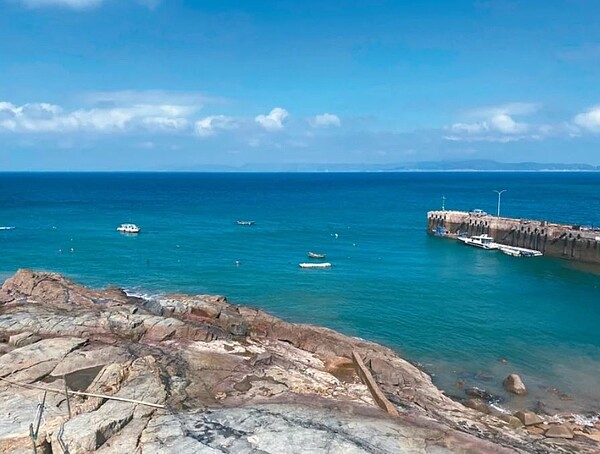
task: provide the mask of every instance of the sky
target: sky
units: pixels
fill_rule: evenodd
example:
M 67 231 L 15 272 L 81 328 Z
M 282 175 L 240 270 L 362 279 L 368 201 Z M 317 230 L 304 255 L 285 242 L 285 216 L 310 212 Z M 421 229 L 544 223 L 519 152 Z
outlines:
M 600 2 L 596 0 L 459 0 L 387 1 L 203 0 L 0 0 L 0 170 L 189 170 L 287 165 L 301 163 L 374 165 L 424 161 L 490 159 L 505 162 L 600 163 Z

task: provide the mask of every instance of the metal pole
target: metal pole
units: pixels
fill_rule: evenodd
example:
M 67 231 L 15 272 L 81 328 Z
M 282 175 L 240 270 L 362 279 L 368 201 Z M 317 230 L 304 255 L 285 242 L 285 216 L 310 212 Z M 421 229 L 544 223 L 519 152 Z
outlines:
M 498 195 L 497 210 L 497 217 L 500 217 L 500 212 L 501 198 L 501 194 L 507 191 L 508 190 L 503 190 L 497 191 L 499 190 L 493 190 L 494 193 L 495 191 Z

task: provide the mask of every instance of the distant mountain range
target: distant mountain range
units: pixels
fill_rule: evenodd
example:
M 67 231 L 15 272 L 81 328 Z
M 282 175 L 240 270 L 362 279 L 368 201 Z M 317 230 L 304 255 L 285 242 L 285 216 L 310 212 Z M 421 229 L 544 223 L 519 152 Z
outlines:
M 263 163 L 247 164 L 237 167 L 233 166 L 205 165 L 200 165 L 193 168 L 177 169 L 188 171 L 221 172 L 408 172 L 431 171 L 446 172 L 467 171 L 512 172 L 522 171 L 535 172 L 552 171 L 556 172 L 565 171 L 584 171 L 589 172 L 600 171 L 600 166 L 596 166 L 587 164 L 543 163 L 530 162 L 506 163 L 489 160 L 465 160 L 463 161 L 426 161 L 397 164 L 348 164 L 338 163 L 334 164 L 316 163 Z

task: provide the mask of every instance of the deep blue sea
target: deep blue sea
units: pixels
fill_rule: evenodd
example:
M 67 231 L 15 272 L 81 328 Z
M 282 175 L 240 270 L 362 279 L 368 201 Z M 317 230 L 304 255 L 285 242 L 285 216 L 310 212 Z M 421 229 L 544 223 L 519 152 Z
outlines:
M 507 189 L 502 198 L 502 215 L 600 226 L 600 173 L 398 173 L 310 174 L 124 174 L 4 174 L 0 174 L 0 226 L 16 228 L 0 231 L 0 280 L 22 267 L 58 271 L 81 283 L 99 288 L 112 283 L 143 294 L 177 292 L 224 294 L 233 302 L 262 308 L 288 320 L 328 326 L 347 334 L 383 343 L 397 350 L 404 357 L 423 366 L 449 394 L 461 395 L 463 391 L 455 386 L 457 379 L 489 390 L 506 399 L 502 405 L 516 409 L 542 400 L 547 410 L 600 411 L 600 270 L 550 258 L 513 258 L 497 252 L 480 250 L 426 235 L 426 211 L 440 208 L 442 195 L 446 195 L 446 209 L 481 209 L 495 213 L 497 197 L 493 190 Z M 501 389 L 501 380 L 510 372 L 520 373 L 531 392 L 524 398 L 510 398 Z M 324 252 L 333 266 L 330 270 L 300 270 L 308 251 Z M 144 229 L 138 237 L 116 233 L 116 227 L 124 222 L 134 222 Z M 235 220 L 255 220 L 254 226 L 237 226 Z

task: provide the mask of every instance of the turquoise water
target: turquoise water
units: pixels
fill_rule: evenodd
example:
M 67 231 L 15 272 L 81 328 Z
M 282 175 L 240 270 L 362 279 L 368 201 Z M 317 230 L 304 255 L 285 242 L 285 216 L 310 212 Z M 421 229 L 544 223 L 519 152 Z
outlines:
M 597 269 L 548 258 L 517 259 L 499 253 L 468 248 L 455 242 L 426 235 L 426 211 L 439 208 L 444 193 L 448 210 L 480 208 L 495 213 L 496 195 L 492 189 L 509 189 L 503 196 L 502 215 L 600 226 L 600 173 L 413 173 L 383 174 L 0 174 L 0 226 L 15 226 L 14 230 L 0 230 L 0 279 L 23 267 L 59 271 L 81 283 L 99 287 L 112 283 L 143 294 L 178 292 L 225 294 L 231 301 L 262 308 L 291 321 L 325 325 L 345 333 L 386 344 L 432 373 L 437 384 L 451 394 L 462 395 L 455 385 L 457 379 L 491 390 L 507 400 L 502 405 L 517 408 L 542 400 L 549 410 L 600 411 L 600 278 Z M 525 398 L 511 398 L 502 392 L 500 382 L 510 372 L 519 372 L 532 392 Z M 309 250 L 324 252 L 334 266 L 329 270 L 299 270 Z M 144 229 L 139 236 L 120 235 L 114 230 L 122 222 L 134 222 Z M 557 388 L 571 397 L 562 399 L 545 388 Z M 237 226 L 237 219 L 257 221 L 254 226 Z

